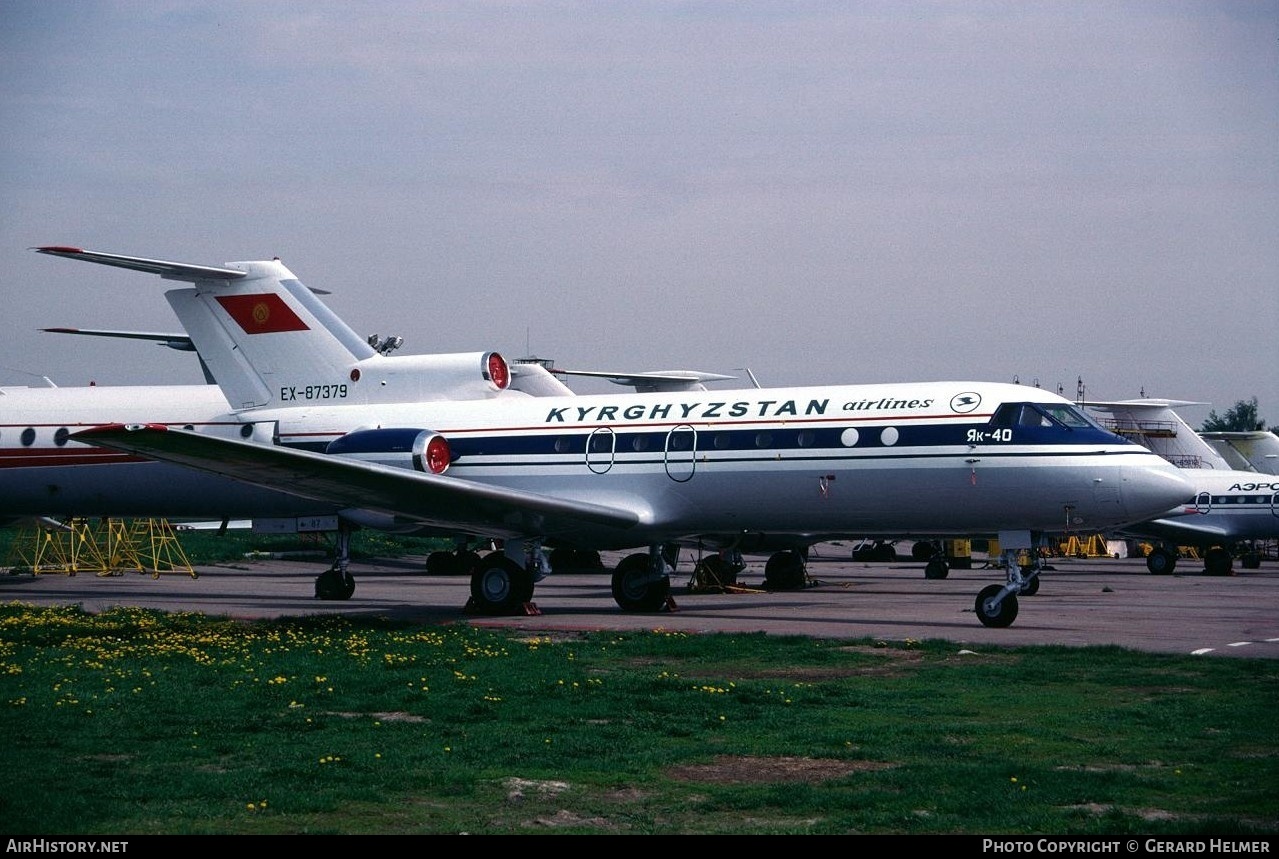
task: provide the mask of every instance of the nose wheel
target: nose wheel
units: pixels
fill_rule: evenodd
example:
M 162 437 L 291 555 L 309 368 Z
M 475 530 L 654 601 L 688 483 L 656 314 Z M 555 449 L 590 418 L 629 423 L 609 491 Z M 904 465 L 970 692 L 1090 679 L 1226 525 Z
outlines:
M 1003 585 L 989 585 L 978 594 L 975 603 L 975 611 L 981 623 L 985 626 L 995 628 L 1002 628 L 1010 626 L 1016 618 L 1018 611 L 1017 597 Z

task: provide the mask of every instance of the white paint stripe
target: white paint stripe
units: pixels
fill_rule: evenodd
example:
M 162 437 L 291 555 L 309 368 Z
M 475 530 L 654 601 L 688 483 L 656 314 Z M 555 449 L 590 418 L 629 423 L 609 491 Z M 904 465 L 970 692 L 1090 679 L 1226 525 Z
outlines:
M 1213 651 L 1216 648 L 1202 648 L 1191 652 L 1191 655 L 1202 655 Z
M 1238 647 L 1245 646 L 1253 642 L 1244 641 L 1242 642 L 1235 642 L 1226 646 L 1233 647 Z

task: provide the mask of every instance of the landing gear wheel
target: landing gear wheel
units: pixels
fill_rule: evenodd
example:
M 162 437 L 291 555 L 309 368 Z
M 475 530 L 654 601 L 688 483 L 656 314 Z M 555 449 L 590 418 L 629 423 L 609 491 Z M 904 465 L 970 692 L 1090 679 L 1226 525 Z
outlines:
M 1038 575 L 1026 579 L 1019 593 L 1023 596 L 1032 596 L 1038 593 L 1040 585 L 1040 579 Z
M 642 552 L 627 556 L 619 563 L 612 577 L 612 593 L 616 602 L 624 611 L 653 612 L 658 611 L 665 606 L 670 594 L 670 582 L 667 576 L 655 576 L 651 569 L 650 557 Z
M 694 574 L 696 582 L 704 589 L 722 588 L 737 585 L 737 568 L 718 554 L 712 554 L 704 557 L 698 564 Z
M 472 550 L 458 550 L 457 555 L 458 573 L 462 575 L 469 575 L 473 574 L 483 557 L 477 552 Z
M 1146 557 L 1146 564 L 1150 573 L 1156 575 L 1164 575 L 1172 573 L 1176 565 L 1176 558 L 1173 553 L 1165 549 L 1156 547 L 1152 549 Z
M 806 573 L 805 566 L 802 556 L 796 551 L 780 551 L 771 555 L 766 563 L 764 581 L 765 587 L 771 590 L 793 590 L 802 589 L 806 583 Z
M 552 572 L 558 574 L 572 572 L 576 572 L 577 567 L 576 552 L 570 548 L 561 547 L 552 550 L 549 555 L 549 561 Z
M 932 557 L 927 562 L 924 573 L 926 579 L 943 579 L 947 578 L 949 570 L 949 566 L 943 557 Z
M 975 611 L 979 619 L 984 626 L 995 628 L 1002 628 L 1010 626 L 1017 616 L 1018 610 L 1018 604 L 1016 596 L 1012 594 L 1005 596 L 998 604 L 994 604 L 994 599 L 1004 588 L 1000 585 L 990 585 L 983 589 L 978 595 L 975 602 Z
M 315 594 L 318 599 L 327 600 L 347 600 L 352 596 L 355 588 L 355 580 L 349 571 L 332 568 L 317 577 L 315 581 Z
M 461 571 L 457 556 L 450 552 L 444 551 L 434 551 L 427 556 L 425 570 L 428 575 L 456 575 Z
M 912 559 L 918 561 L 927 561 L 937 554 L 937 548 L 932 542 L 920 541 L 912 544 L 911 555 Z
M 472 575 L 471 584 L 471 604 L 483 613 L 494 615 L 515 613 L 532 597 L 534 586 L 532 574 L 500 553 L 493 553 L 484 557 Z
M 1251 551 L 1244 554 L 1241 559 L 1242 566 L 1246 569 L 1259 569 L 1261 564 L 1261 556 L 1259 552 Z
M 1227 549 L 1220 547 L 1212 547 L 1206 552 L 1204 572 L 1208 575 L 1219 576 L 1231 575 L 1233 561 L 1230 553 Z
M 587 549 L 576 550 L 574 557 L 577 568 L 585 572 L 598 572 L 603 570 L 604 566 L 599 552 L 595 550 Z

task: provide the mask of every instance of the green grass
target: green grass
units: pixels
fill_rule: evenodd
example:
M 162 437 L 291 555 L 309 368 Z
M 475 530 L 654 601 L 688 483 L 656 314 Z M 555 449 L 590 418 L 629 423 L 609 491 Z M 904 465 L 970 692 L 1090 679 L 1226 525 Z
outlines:
M 8 836 L 220 833 L 731 834 L 931 833 L 1105 835 L 1274 835 L 1279 829 L 1279 660 L 1141 654 L 1113 648 L 986 648 L 971 654 L 945 642 L 832 641 L 789 636 L 607 632 L 553 638 L 459 625 L 413 627 L 376 619 L 318 618 L 252 622 L 124 608 L 90 616 L 77 608 L 0 604 L 0 730 L 4 734 L 0 819 Z

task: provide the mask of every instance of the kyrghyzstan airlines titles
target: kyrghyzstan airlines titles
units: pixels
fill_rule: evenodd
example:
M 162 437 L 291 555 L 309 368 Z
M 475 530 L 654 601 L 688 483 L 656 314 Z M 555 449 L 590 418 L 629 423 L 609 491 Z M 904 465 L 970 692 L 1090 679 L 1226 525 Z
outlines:
M 684 403 L 662 403 L 654 404 L 567 406 L 551 408 L 545 418 L 546 423 L 660 420 L 678 419 L 689 420 L 724 418 L 772 418 L 826 415 L 830 409 L 830 399 L 812 399 L 807 402 L 792 400 L 719 401 Z M 914 410 L 930 408 L 935 399 L 893 399 L 888 397 L 847 402 L 839 409 L 844 412 L 874 410 Z

